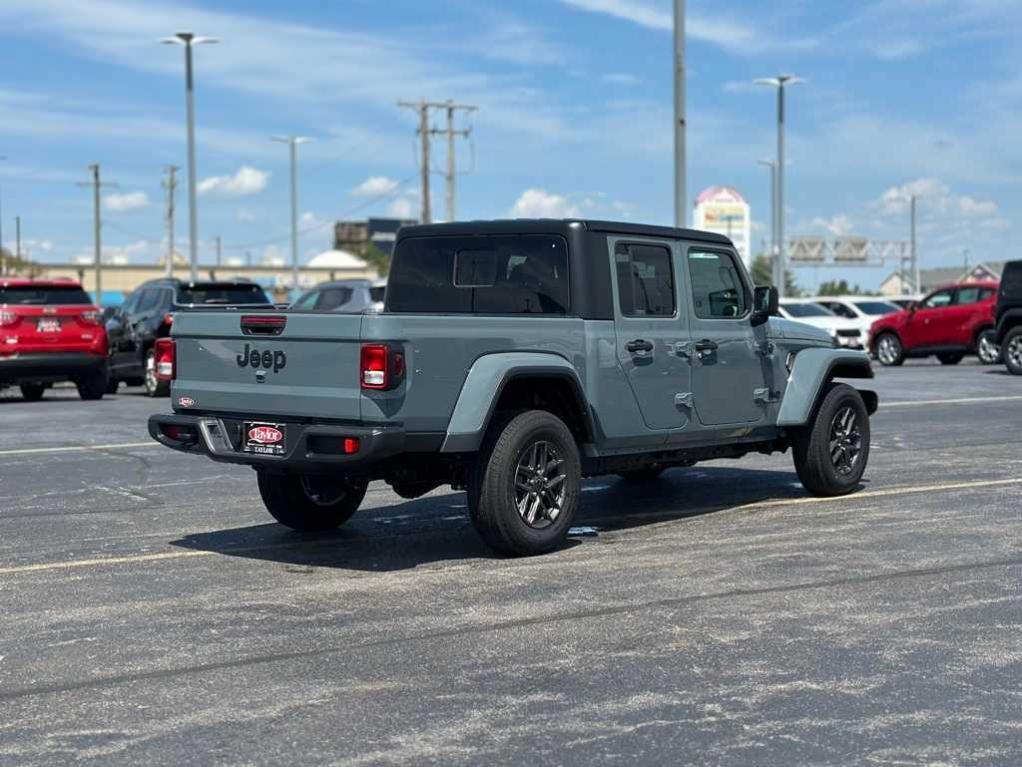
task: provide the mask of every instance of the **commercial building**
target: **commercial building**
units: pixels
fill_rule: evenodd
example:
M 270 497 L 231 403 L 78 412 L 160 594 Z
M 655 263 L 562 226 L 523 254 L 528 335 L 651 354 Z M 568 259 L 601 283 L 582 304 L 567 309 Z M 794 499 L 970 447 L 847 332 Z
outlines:
M 746 265 L 751 267 L 751 215 L 750 206 L 735 188 L 724 186 L 715 186 L 704 190 L 697 198 L 694 205 L 693 228 L 721 234 L 731 239 Z
M 413 219 L 369 218 L 363 221 L 340 221 L 335 224 L 334 233 L 334 246 L 336 250 L 360 254 L 364 254 L 370 245 L 387 255 L 392 255 L 397 233 L 400 227 L 414 225 L 419 222 Z

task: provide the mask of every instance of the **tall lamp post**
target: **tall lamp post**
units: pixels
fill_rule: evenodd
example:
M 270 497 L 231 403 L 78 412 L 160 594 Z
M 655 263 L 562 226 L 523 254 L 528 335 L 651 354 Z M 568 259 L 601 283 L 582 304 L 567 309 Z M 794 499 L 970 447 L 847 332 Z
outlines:
M 778 250 L 777 243 L 777 218 L 776 195 L 777 171 L 777 161 L 770 159 L 761 159 L 756 162 L 762 165 L 766 166 L 770 169 L 771 187 L 770 197 L 771 211 L 771 255 L 772 259 L 776 259 Z
M 686 190 L 686 115 L 685 90 L 685 0 L 674 0 L 674 62 L 675 116 L 674 132 L 675 136 L 675 226 L 681 228 L 685 226 L 687 217 Z
M 3 224 L 2 217 L 3 219 L 2 208 L 2 187 L 0 187 L 0 276 L 6 275 L 7 267 L 6 258 L 4 257 L 2 228 Z M 6 156 L 0 156 L 0 161 L 6 161 Z
M 197 224 L 194 112 L 194 89 L 192 49 L 194 45 L 219 43 L 219 38 L 196 36 L 190 32 L 180 32 L 171 37 L 160 39 L 163 44 L 183 45 L 185 52 L 185 67 L 186 89 L 188 176 L 189 214 L 189 233 L 190 279 L 194 282 L 197 278 L 197 257 L 198 247 Z
M 290 171 L 291 223 L 291 246 L 293 290 L 298 291 L 298 185 L 297 162 L 297 145 L 313 140 L 311 138 L 298 136 L 272 136 L 271 140 L 289 145 Z
M 784 129 L 785 125 L 785 87 L 805 82 L 802 78 L 789 74 L 783 74 L 777 77 L 756 79 L 753 83 L 776 88 L 778 95 L 777 122 L 777 159 L 775 191 L 776 240 L 777 250 L 774 262 L 774 271 L 775 283 L 780 297 L 784 297 L 786 284 L 786 249 L 784 235 L 784 191 L 785 145 Z

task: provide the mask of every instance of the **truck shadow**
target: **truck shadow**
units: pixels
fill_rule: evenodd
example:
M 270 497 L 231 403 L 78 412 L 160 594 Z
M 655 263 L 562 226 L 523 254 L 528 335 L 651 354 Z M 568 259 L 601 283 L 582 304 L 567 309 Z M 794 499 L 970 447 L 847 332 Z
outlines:
M 468 520 L 464 494 L 448 492 L 384 507 L 369 508 L 357 514 L 344 528 L 327 534 L 303 535 L 276 524 L 255 525 L 188 535 L 170 543 L 178 547 L 283 564 L 303 573 L 303 568 L 326 567 L 365 572 L 391 572 L 455 561 L 498 559 L 480 540 Z M 571 536 L 564 547 L 550 557 L 613 532 L 686 520 L 768 501 L 803 498 L 807 495 L 791 471 L 696 467 L 666 472 L 661 478 L 643 483 L 628 482 L 611 477 L 587 481 L 583 489 L 582 508 L 574 523 L 580 534 Z M 366 502 L 374 501 L 372 489 Z

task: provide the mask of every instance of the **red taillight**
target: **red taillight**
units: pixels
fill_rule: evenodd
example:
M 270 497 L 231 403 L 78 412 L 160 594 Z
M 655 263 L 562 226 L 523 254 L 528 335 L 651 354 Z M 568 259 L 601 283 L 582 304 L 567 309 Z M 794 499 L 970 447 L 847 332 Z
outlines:
M 92 324 L 97 325 L 102 322 L 102 313 L 97 310 L 89 310 L 82 313 L 80 316 L 81 321 L 86 324 Z
M 173 326 L 174 317 L 173 313 L 166 313 L 163 319 L 163 323 L 169 326 Z
M 174 340 L 170 338 L 161 338 L 156 340 L 154 347 L 155 377 L 159 380 L 164 381 L 170 381 L 175 379 L 176 375 L 176 348 Z
M 360 440 L 357 438 L 344 438 L 343 443 L 343 450 L 344 454 L 349 455 L 358 453 L 360 448 Z
M 0 326 L 10 326 L 16 324 L 20 316 L 15 312 L 7 310 L 0 310 Z
M 390 388 L 390 367 L 389 363 L 390 351 L 386 345 L 376 344 L 363 344 L 361 351 L 361 382 L 362 388 L 380 390 Z

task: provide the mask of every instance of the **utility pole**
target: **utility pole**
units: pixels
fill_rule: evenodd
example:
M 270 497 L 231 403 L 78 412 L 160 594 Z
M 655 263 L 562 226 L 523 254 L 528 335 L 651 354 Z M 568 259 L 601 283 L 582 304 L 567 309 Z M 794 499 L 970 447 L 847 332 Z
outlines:
M 915 293 L 922 294 L 921 277 L 921 272 L 918 258 L 917 247 L 917 205 L 918 195 L 913 194 L 910 198 L 910 217 L 911 237 L 910 241 L 911 257 L 913 272 Z
M 455 137 L 469 138 L 471 129 L 459 130 L 454 129 L 455 112 L 459 110 L 469 113 L 478 110 L 476 106 L 456 104 L 449 99 L 445 104 L 437 105 L 430 105 L 445 109 L 447 116 L 447 126 L 445 130 L 435 129 L 430 130 L 430 135 L 446 134 L 447 140 L 446 204 L 447 221 L 454 221 L 456 217 L 456 173 Z
M 430 195 L 430 142 L 429 111 L 431 107 L 439 105 L 427 102 L 424 98 L 417 102 L 399 101 L 397 106 L 414 110 L 418 113 L 420 124 L 417 132 L 421 138 L 421 224 L 427 224 L 432 223 Z
M 2 187 L 0 187 L 0 276 L 6 275 L 7 269 L 7 265 L 3 247 L 3 234 L 2 230 L 3 224 L 2 201 Z M 6 161 L 6 156 L 0 156 L 0 161 Z
M 292 274 L 293 288 L 296 292 L 299 288 L 298 241 L 298 180 L 297 157 L 297 145 L 313 140 L 311 138 L 296 136 L 273 136 L 271 140 L 289 145 L 290 173 L 291 236 Z
M 16 234 L 16 252 L 15 250 L 16 263 L 21 261 L 21 235 L 20 216 L 15 216 Z
M 175 249 L 175 218 L 176 190 L 177 186 L 176 173 L 179 169 L 179 166 L 170 165 L 165 168 L 167 178 L 163 185 L 167 192 L 166 205 L 166 216 L 168 243 L 168 248 L 166 260 L 166 277 L 171 277 L 173 273 Z
M 674 0 L 674 56 L 675 118 L 674 132 L 675 144 L 675 226 L 681 228 L 685 226 L 687 218 L 686 185 L 686 115 L 685 82 L 686 77 L 685 66 L 685 0 Z
M 102 183 L 100 176 L 100 165 L 96 163 L 89 166 L 92 176 L 92 182 L 79 182 L 78 186 L 86 187 L 91 186 L 93 190 L 94 220 L 95 280 L 96 304 L 102 307 L 102 272 L 101 249 L 101 218 L 100 191 L 102 187 L 117 187 L 116 183 Z
M 222 254 L 221 238 L 219 234 L 216 237 L 216 265 L 218 268 L 221 266 Z

